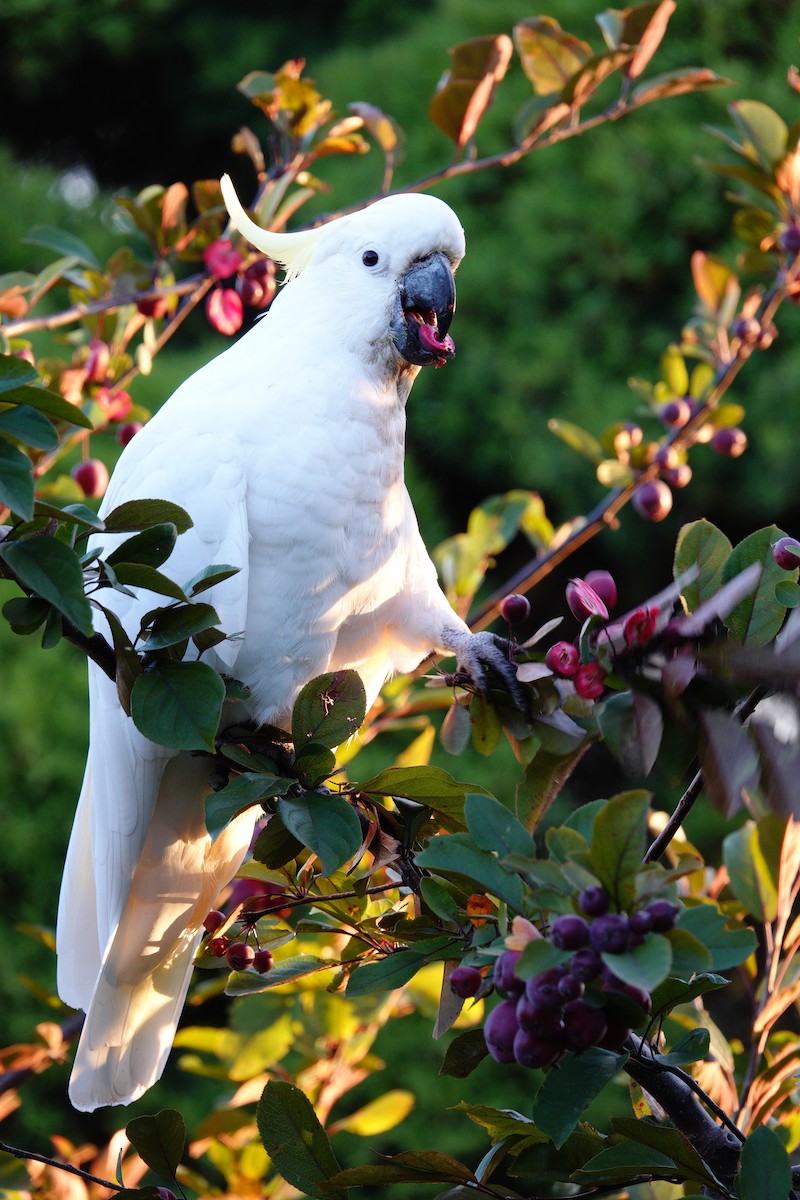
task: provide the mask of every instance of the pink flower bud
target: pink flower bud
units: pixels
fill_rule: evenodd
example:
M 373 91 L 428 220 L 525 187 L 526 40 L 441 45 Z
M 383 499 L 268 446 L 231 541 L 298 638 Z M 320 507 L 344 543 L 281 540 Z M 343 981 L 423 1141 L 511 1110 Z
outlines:
M 219 278 L 227 278 L 235 273 L 242 261 L 242 256 L 228 239 L 220 238 L 211 243 L 203 252 L 203 259 L 210 272 Z
M 219 332 L 227 336 L 231 336 L 239 330 L 242 324 L 243 316 L 243 307 L 241 298 L 235 290 L 227 288 L 217 288 L 208 294 L 206 301 L 206 314 L 211 325 Z

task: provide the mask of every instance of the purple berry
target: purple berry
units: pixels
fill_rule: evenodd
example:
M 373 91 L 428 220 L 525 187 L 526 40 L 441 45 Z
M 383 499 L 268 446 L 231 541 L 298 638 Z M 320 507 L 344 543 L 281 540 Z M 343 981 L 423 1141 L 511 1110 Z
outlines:
M 566 589 L 566 598 L 568 607 L 574 616 L 580 621 L 585 621 L 589 616 L 597 615 L 607 621 L 609 615 L 606 605 L 596 591 L 584 581 L 579 579 L 573 579 L 568 582 Z
M 668 932 L 674 928 L 677 915 L 680 910 L 676 904 L 666 900 L 655 900 L 649 904 L 647 910 L 651 919 L 651 931 L 658 933 Z
M 663 479 L 672 489 L 681 489 L 687 486 L 691 482 L 692 476 L 692 471 L 688 463 L 683 463 L 673 469 L 667 469 L 663 471 Z
M 225 935 L 220 935 L 209 939 L 207 948 L 212 955 L 216 957 L 222 957 L 226 954 L 229 944 L 229 940 Z
M 525 983 L 515 975 L 515 968 L 520 956 L 520 951 L 505 950 L 497 959 L 494 969 L 494 984 L 500 995 L 515 1001 L 521 996 L 525 989 Z
M 586 921 L 580 916 L 568 914 L 557 917 L 553 922 L 550 931 L 551 941 L 557 949 L 565 951 L 574 951 L 586 946 L 589 940 L 589 927 Z
M 592 947 L 600 954 L 605 953 L 623 953 L 627 947 L 629 928 L 628 918 L 620 914 L 608 914 L 596 919 L 592 924 L 590 930 L 590 938 Z
M 607 1019 L 603 1009 L 591 1006 L 584 999 L 575 999 L 564 1008 L 564 1027 L 566 1040 L 571 1047 L 579 1051 L 598 1044 L 607 1032 Z
M 484 1036 L 488 1051 L 495 1060 L 502 1063 L 509 1063 L 515 1061 L 513 1047 L 515 1038 L 519 1028 L 516 1012 L 516 1006 L 512 1000 L 504 1000 L 493 1009 L 486 1021 L 484 1028 Z
M 717 453 L 725 457 L 737 458 L 743 454 L 747 448 L 748 440 L 743 430 L 737 427 L 728 426 L 720 429 L 714 434 L 711 440 L 711 448 Z
M 225 954 L 226 960 L 232 970 L 242 971 L 254 963 L 255 955 L 255 950 L 249 944 L 242 942 L 234 942 L 228 948 Z
M 593 949 L 578 950 L 571 958 L 569 968 L 569 973 L 582 982 L 587 983 L 597 978 L 601 973 L 603 966 L 601 958 Z
M 647 991 L 634 985 L 628 984 L 624 984 L 619 990 L 642 1008 L 645 1013 L 649 1013 L 652 1007 L 651 996 Z
M 209 933 L 213 933 L 223 925 L 226 919 L 225 914 L 218 910 L 211 910 L 204 919 L 203 926 Z
M 772 546 L 773 557 L 776 564 L 784 570 L 792 570 L 800 566 L 800 542 L 793 538 L 785 536 L 776 541 Z
M 450 986 L 454 994 L 459 997 L 465 999 L 475 996 L 480 990 L 482 983 L 482 973 L 474 967 L 468 966 L 459 966 L 453 970 L 450 976 Z
M 264 974 L 271 970 L 274 961 L 272 953 L 268 948 L 259 948 L 255 953 L 253 964 L 254 969 L 259 973 Z
M 669 401 L 663 405 L 659 411 L 659 415 L 664 424 L 671 428 L 679 428 L 684 426 L 689 420 L 692 414 L 692 409 L 686 399 L 681 397 Z
M 800 228 L 796 225 L 789 225 L 781 234 L 778 240 L 782 249 L 788 253 L 794 255 L 800 253 Z
M 615 581 L 609 572 L 601 569 L 589 571 L 584 578 L 584 582 L 599 596 L 609 610 L 616 606 L 618 595 Z
M 517 1017 L 520 1028 L 537 1037 L 544 1038 L 552 1036 L 560 1029 L 561 1023 L 560 1005 L 556 1007 L 542 1007 L 537 1001 L 535 997 L 529 997 L 526 993 L 517 1003 L 516 1009 Z
M 517 624 L 527 619 L 530 613 L 530 604 L 528 600 L 524 595 L 514 593 L 506 596 L 501 605 L 500 612 L 504 620 L 509 624 Z
M 639 488 L 633 496 L 632 503 L 638 514 L 647 520 L 654 522 L 658 522 L 666 518 L 671 510 L 673 502 L 672 495 L 668 485 L 661 480 L 650 480 Z
M 565 1002 L 580 998 L 583 994 L 584 990 L 584 983 L 573 974 L 567 974 L 557 985 L 559 993 Z
M 630 930 L 637 935 L 645 935 L 651 931 L 652 927 L 652 919 L 648 909 L 643 909 L 636 911 L 630 915 L 629 920 Z
M 554 1061 L 561 1051 L 562 1047 L 562 1038 L 554 1036 L 546 1039 L 539 1038 L 521 1029 L 515 1037 L 513 1047 L 514 1060 L 521 1065 L 532 1069 L 545 1067 Z
M 526 984 L 525 995 L 529 1001 L 538 1007 L 540 1011 L 545 1011 L 560 1008 L 562 1003 L 561 997 L 558 991 L 558 985 L 560 978 L 548 978 L 543 975 L 535 978 Z
M 610 904 L 610 898 L 608 893 L 602 885 L 585 888 L 580 894 L 579 903 L 581 908 L 588 916 L 597 917 L 607 914 Z

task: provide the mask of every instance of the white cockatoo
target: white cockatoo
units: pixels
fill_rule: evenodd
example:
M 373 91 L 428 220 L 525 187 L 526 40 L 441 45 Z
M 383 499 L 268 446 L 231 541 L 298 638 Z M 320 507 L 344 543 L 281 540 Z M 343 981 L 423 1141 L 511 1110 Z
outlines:
M 286 724 L 299 689 L 319 673 L 352 667 L 361 674 L 369 705 L 391 673 L 412 671 L 431 651 L 456 655 L 459 668 L 480 683 L 485 665 L 508 674 L 508 662 L 492 634 L 473 635 L 448 604 L 426 551 L 404 483 L 405 409 L 411 386 L 421 366 L 444 363 L 455 351 L 448 332 L 455 304 L 454 272 L 464 252 L 464 233 L 453 211 L 439 199 L 419 194 L 392 196 L 309 232 L 270 234 L 249 221 L 226 177 L 222 185 L 233 223 L 251 242 L 287 268 L 287 281 L 266 315 L 241 340 L 186 381 L 126 448 L 116 468 L 101 512 L 133 499 L 156 498 L 177 501 L 194 519 L 162 570 L 182 584 L 211 562 L 233 564 L 239 571 L 208 593 L 225 633 L 243 635 L 221 643 L 205 658 L 249 687 L 248 715 L 257 722 Z M 240 866 L 250 844 L 257 809 L 239 815 L 213 843 L 204 826 L 204 798 L 209 792 L 209 759 L 163 748 L 143 738 L 119 704 L 114 683 L 89 662 L 90 747 L 61 888 L 57 937 L 59 994 L 67 1004 L 87 1011 L 70 1083 L 70 1100 L 81 1110 L 136 1100 L 163 1071 L 185 998 L 204 917 Z M 104 593 L 131 637 L 158 599 L 143 589 L 135 600 L 118 592 Z M 120 540 L 99 534 L 93 542 L 108 551 Z M 109 635 L 101 615 L 96 627 Z

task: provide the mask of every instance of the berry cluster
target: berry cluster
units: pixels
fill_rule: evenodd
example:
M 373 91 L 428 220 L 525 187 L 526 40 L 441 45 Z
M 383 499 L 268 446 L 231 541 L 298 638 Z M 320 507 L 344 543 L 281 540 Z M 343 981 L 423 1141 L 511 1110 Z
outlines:
M 220 281 L 235 278 L 233 287 L 219 285 L 209 292 L 206 301 L 206 314 L 213 327 L 229 337 L 237 332 L 242 325 L 244 305 L 256 309 L 265 309 L 271 304 L 277 289 L 275 274 L 275 264 L 269 259 L 261 258 L 247 265 L 240 251 L 226 238 L 219 238 L 210 244 L 203 253 L 204 262 L 210 274 Z
M 494 985 L 503 999 L 491 1012 L 483 1029 L 487 1048 L 498 1063 L 516 1062 L 530 1068 L 547 1067 L 568 1051 L 579 1053 L 593 1046 L 619 1050 L 633 1025 L 640 1024 L 652 1006 L 648 992 L 618 979 L 603 961 L 602 954 L 619 954 L 644 943 L 650 933 L 665 933 L 674 927 L 678 906 L 667 900 L 656 900 L 628 915 L 610 911 L 610 897 L 603 886 L 584 889 L 579 900 L 582 913 L 561 915 L 552 922 L 549 940 L 554 948 L 570 956 L 565 962 L 547 969 L 525 983 L 515 972 L 521 950 L 504 950 L 494 966 Z M 480 972 L 467 966 L 452 972 L 451 985 L 458 995 L 475 995 L 480 988 Z M 475 990 L 459 990 L 476 984 L 473 975 L 479 977 Z
M 209 935 L 204 946 L 210 954 L 219 958 L 224 957 L 231 970 L 243 971 L 250 967 L 262 974 L 266 973 L 273 967 L 273 956 L 270 950 L 251 945 L 248 939 L 253 926 L 246 923 L 242 931 L 244 937 L 239 939 L 229 938 L 226 934 L 217 935 L 217 931 L 224 925 L 227 919 L 224 913 L 219 910 L 211 910 L 204 919 L 203 925 Z

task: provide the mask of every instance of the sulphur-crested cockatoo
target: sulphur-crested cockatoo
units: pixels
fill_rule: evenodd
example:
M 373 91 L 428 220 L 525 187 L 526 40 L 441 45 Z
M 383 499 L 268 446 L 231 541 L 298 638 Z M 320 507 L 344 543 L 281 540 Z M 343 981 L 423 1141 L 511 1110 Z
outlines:
M 206 660 L 241 679 L 250 690 L 249 715 L 258 722 L 286 723 L 300 688 L 319 673 L 350 667 L 360 672 L 370 704 L 390 674 L 412 670 L 432 651 L 455 655 L 460 668 L 480 682 L 485 665 L 508 671 L 508 663 L 491 634 L 472 634 L 446 601 L 421 538 L 404 481 L 405 408 L 410 388 L 421 366 L 443 363 L 455 350 L 448 333 L 455 303 L 454 272 L 464 252 L 463 229 L 447 204 L 427 195 L 394 195 L 307 233 L 269 234 L 248 220 L 226 178 L 223 190 L 234 224 L 251 242 L 287 268 L 288 280 L 266 315 L 245 337 L 186 381 L 126 448 L 115 471 L 101 511 L 140 497 L 179 502 L 194 519 L 162 570 L 182 584 L 212 562 L 232 564 L 240 570 L 208 594 L 225 632 L 244 636 L 220 643 Z M 64 1002 L 87 1011 L 70 1083 L 71 1102 L 80 1110 L 133 1101 L 152 1085 L 163 1070 L 186 994 L 203 919 L 240 866 L 251 841 L 255 809 L 238 816 L 213 843 L 203 826 L 210 760 L 156 746 L 141 735 L 119 705 L 114 684 L 90 663 L 90 749 L 61 889 L 58 919 L 58 989 Z M 110 592 L 115 610 L 131 636 L 158 599 L 143 590 L 136 599 Z M 115 539 L 99 534 L 94 542 L 110 551 Z

